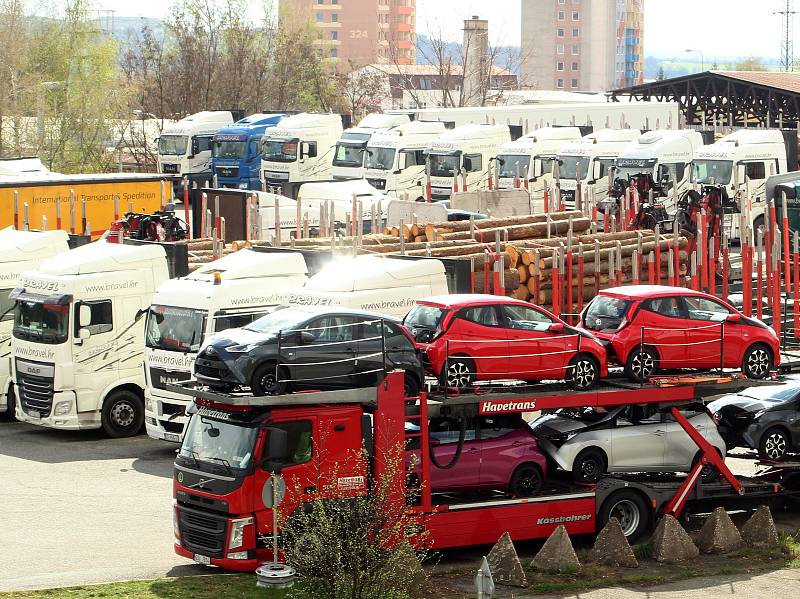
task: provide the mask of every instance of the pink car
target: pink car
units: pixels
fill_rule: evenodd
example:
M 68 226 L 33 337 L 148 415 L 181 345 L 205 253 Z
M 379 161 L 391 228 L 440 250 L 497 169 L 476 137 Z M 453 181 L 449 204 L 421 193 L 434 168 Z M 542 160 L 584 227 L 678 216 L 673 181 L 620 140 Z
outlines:
M 520 415 L 500 415 L 468 417 L 463 426 L 463 443 L 458 443 L 462 436 L 462 421 L 456 418 L 444 417 L 431 418 L 429 427 L 432 455 L 430 470 L 431 492 L 464 492 L 494 490 L 507 491 L 518 497 L 530 497 L 540 492 L 547 470 L 546 459 L 528 425 Z M 419 445 L 415 443 L 415 448 L 408 452 L 406 460 L 408 468 L 418 479 L 420 475 Z

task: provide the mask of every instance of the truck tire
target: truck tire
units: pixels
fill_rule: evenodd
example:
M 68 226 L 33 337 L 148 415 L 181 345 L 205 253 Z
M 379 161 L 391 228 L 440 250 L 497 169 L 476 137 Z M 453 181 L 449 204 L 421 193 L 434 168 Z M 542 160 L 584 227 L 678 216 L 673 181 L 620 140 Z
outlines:
M 286 373 L 283 368 L 278 374 L 280 378 L 276 378 L 276 362 L 267 362 L 256 369 L 251 380 L 251 390 L 254 396 L 266 396 L 281 395 L 286 392 L 288 385 L 284 380 L 279 379 L 286 379 Z
M 104 401 L 101 416 L 101 422 L 102 428 L 106 435 L 112 438 L 130 437 L 139 433 L 144 425 L 144 405 L 142 399 L 135 393 L 126 389 L 120 389 L 111 393 Z
M 612 516 L 618 520 L 629 543 L 635 542 L 649 530 L 652 519 L 652 511 L 640 493 L 628 489 L 624 489 L 615 492 L 605 499 L 597 516 L 597 527 L 598 533 L 608 522 Z
M 17 420 L 15 412 L 16 410 L 16 399 L 13 385 L 9 385 L 7 392 L 7 406 L 6 419 L 13 422 Z

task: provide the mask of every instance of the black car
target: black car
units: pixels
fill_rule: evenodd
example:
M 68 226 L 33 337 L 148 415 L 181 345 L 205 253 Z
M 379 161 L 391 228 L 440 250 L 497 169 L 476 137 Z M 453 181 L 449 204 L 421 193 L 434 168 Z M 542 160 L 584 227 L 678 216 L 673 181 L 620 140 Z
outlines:
M 256 396 L 283 394 L 292 390 L 346 388 L 370 386 L 380 379 L 385 370 L 405 370 L 405 390 L 408 397 L 417 395 L 424 380 L 421 359 L 409 333 L 396 319 L 374 313 L 327 307 L 290 307 L 278 310 L 241 328 L 225 330 L 215 335 L 200 349 L 195 364 L 195 377 L 199 382 L 220 390 L 230 390 L 237 387 L 249 387 Z
M 761 457 L 772 460 L 781 460 L 790 452 L 800 449 L 800 382 L 792 381 L 776 385 L 751 387 L 734 395 L 728 395 L 710 403 L 708 407 L 719 422 L 719 430 L 728 447 L 747 447 L 756 449 Z

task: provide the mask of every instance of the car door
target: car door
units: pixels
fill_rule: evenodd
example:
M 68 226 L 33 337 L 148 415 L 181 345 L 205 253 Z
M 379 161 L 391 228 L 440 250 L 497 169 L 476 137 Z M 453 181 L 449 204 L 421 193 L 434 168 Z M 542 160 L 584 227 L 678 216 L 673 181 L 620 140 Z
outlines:
M 304 340 L 299 337 L 289 342 L 294 345 L 287 345 L 286 351 L 281 352 L 282 360 L 286 358 L 290 365 L 291 378 L 296 386 L 306 388 L 318 388 L 339 387 L 351 384 L 351 377 L 355 370 L 355 358 L 357 350 L 357 342 L 355 338 L 360 321 L 355 317 L 348 315 L 330 314 L 311 320 L 298 332 L 310 334 L 311 338 Z
M 700 450 L 697 445 L 683 428 L 675 419 L 670 411 L 662 414 L 664 426 L 666 431 L 665 446 L 665 468 L 680 471 L 688 470 L 695 457 Z M 703 436 L 707 437 L 707 427 L 713 425 L 713 421 L 703 413 L 690 410 L 681 410 L 682 414 L 688 419 L 690 424 L 700 432 Z
M 412 341 L 405 333 L 398 324 L 391 322 L 384 321 L 383 331 L 387 362 L 387 367 L 412 368 L 418 371 L 421 367 L 419 355 Z
M 687 329 L 690 325 L 687 320 L 683 304 L 680 296 L 672 296 L 652 298 L 643 302 L 638 314 L 634 319 L 634 326 L 638 328 L 637 333 L 641 337 L 641 329 L 645 329 L 643 334 L 645 345 L 655 346 L 659 359 L 659 364 L 662 369 L 671 369 L 684 367 L 686 363 L 686 351 Z M 639 346 L 637 342 L 630 351 L 636 351 Z
M 611 459 L 609 463 L 609 471 L 618 471 L 657 470 L 663 467 L 664 459 L 666 431 L 659 412 L 654 406 L 644 405 L 633 405 L 625 408 L 617 417 L 615 426 L 611 430 Z
M 502 319 L 498 305 L 480 305 L 461 309 L 455 316 L 456 324 L 448 333 L 448 356 L 452 358 L 459 355 L 469 356 L 474 360 L 477 373 L 476 379 L 489 380 L 507 377 L 509 345 L 504 335 L 506 331 L 500 325 Z
M 484 488 L 499 489 L 505 489 L 510 481 L 514 469 L 517 464 L 517 456 L 521 455 L 526 447 L 533 444 L 533 437 L 524 431 L 520 432 L 531 437 L 526 445 L 526 439 L 520 433 L 518 424 L 520 420 L 519 416 L 496 415 L 479 417 L 478 422 L 480 442 L 480 486 Z
M 460 454 L 454 465 L 448 468 L 439 468 L 432 462 L 430 466 L 431 487 L 433 491 L 444 491 L 473 488 L 479 484 L 481 451 L 476 429 L 476 419 L 468 418 L 465 423 L 464 439 Z M 460 419 L 447 417 L 439 417 L 430 419 L 429 430 L 431 449 L 438 464 L 446 467 L 452 463 L 458 450 L 461 427 Z
M 687 363 L 694 367 L 704 369 L 721 367 L 723 358 L 726 366 L 738 367 L 741 361 L 743 340 L 744 327 L 726 323 L 727 318 L 731 313 L 730 309 L 717 301 L 707 298 L 692 296 L 683 296 L 688 318 L 687 349 Z M 726 352 L 729 358 L 725 358 Z
M 564 378 L 566 366 L 572 358 L 577 342 L 577 336 L 561 331 L 550 331 L 555 321 L 552 317 L 533 307 L 514 305 L 502 305 L 504 320 L 504 333 L 509 343 L 509 371 L 511 376 L 529 380 L 538 380 L 550 378 Z

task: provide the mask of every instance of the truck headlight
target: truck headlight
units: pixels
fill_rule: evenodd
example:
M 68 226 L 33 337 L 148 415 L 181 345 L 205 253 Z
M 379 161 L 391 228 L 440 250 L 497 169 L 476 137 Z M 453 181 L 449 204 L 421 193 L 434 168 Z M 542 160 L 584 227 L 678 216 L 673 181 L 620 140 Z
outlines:
M 235 549 L 243 545 L 243 539 L 245 528 L 253 523 L 253 517 L 248 517 L 242 519 L 232 520 L 231 525 L 229 539 L 228 549 Z
M 64 401 L 60 401 L 55 404 L 54 411 L 54 416 L 63 416 L 69 414 L 71 410 L 72 404 L 72 400 L 68 400 Z
M 146 398 L 145 401 L 145 408 L 146 412 L 154 412 L 154 403 L 152 398 Z
M 178 512 L 177 503 L 174 499 L 172 503 L 173 507 L 173 527 L 175 539 L 180 543 L 181 538 L 179 524 L 179 519 Z

